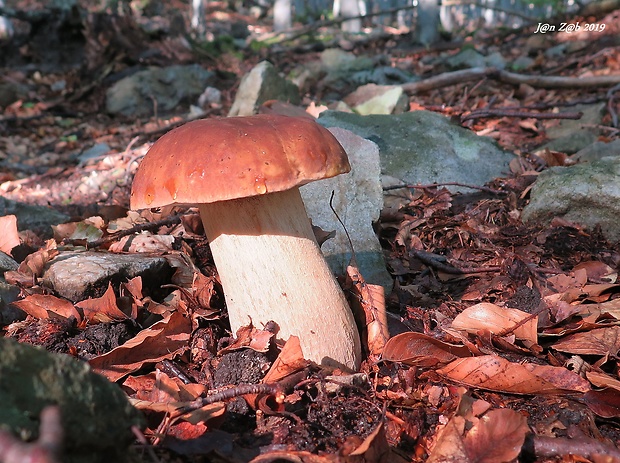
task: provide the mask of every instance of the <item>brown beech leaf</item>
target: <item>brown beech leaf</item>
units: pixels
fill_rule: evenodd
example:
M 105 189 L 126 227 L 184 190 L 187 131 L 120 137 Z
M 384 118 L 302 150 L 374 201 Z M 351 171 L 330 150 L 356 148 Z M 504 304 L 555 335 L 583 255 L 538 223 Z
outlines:
M 617 379 L 605 373 L 592 370 L 585 373 L 586 377 L 590 383 L 596 387 L 601 388 L 612 388 L 620 392 L 620 380 Z
M 449 420 L 445 426 L 438 434 L 437 441 L 428 458 L 426 463 L 443 463 L 447 462 L 454 463 L 469 463 L 463 438 L 464 431 L 467 421 L 464 417 L 456 416 Z
M 555 367 L 547 365 L 539 365 L 531 363 L 523 363 L 522 366 L 527 370 L 533 373 L 538 377 L 543 379 L 551 383 L 557 387 L 566 391 L 587 392 L 591 389 L 590 383 L 575 372 L 562 367 Z
M 438 374 L 448 379 L 464 385 L 500 392 L 519 394 L 552 394 L 565 393 L 568 389 L 556 385 L 531 371 L 524 365 L 510 362 L 498 356 L 492 355 L 458 359 L 436 371 Z M 567 370 L 561 367 L 548 367 L 557 368 L 558 373 L 564 374 Z
M 427 462 L 432 463 L 446 462 L 473 463 L 500 463 L 513 461 L 521 451 L 526 435 L 529 431 L 526 418 L 517 412 L 509 409 L 496 409 L 488 412 L 479 419 L 474 418 L 470 421 L 460 416 L 453 417 L 440 434 Z
M 92 368 L 97 372 L 107 377 L 110 381 L 114 382 L 128 374 L 138 370 L 146 363 L 155 363 L 164 359 L 170 359 L 186 350 L 191 332 L 191 321 L 178 312 L 174 312 L 166 318 L 156 323 L 149 328 L 141 331 L 133 338 L 109 352 L 94 358 L 89 361 Z
M 465 331 L 469 333 L 474 334 L 482 330 L 487 330 L 494 334 L 499 334 L 503 332 L 508 332 L 515 335 L 517 339 L 522 340 L 532 345 L 537 343 L 537 317 L 532 317 L 531 314 L 515 309 L 503 308 L 491 303 L 487 303 L 483 302 L 467 308 L 463 312 L 456 316 L 452 323 L 451 327 L 456 330 Z
M 104 295 L 99 298 L 92 298 L 77 303 L 76 307 L 82 309 L 85 319 L 92 323 L 106 323 L 114 321 L 120 321 L 129 318 L 127 315 L 118 308 L 114 291 L 110 282 L 108 288 L 104 294 Z
M 384 289 L 380 286 L 367 284 L 356 266 L 350 265 L 346 268 L 347 284 L 350 288 L 350 292 L 351 296 L 349 300 L 354 313 L 363 314 L 366 331 L 366 337 L 368 349 L 371 355 L 380 355 L 389 337 Z
M 9 271 L 5 272 L 5 278 L 10 284 L 16 282 L 29 287 L 36 283 L 34 279 L 41 276 L 48 262 L 58 255 L 57 245 L 55 241 L 52 239 L 47 241 L 43 247 L 37 251 L 27 256 L 21 263 L 17 271 Z
M 43 319 L 49 318 L 53 315 L 67 319 L 74 316 L 79 323 L 83 319 L 78 311 L 70 301 L 50 295 L 39 295 L 35 294 L 18 301 L 13 302 L 13 305 L 30 315 L 36 318 Z
M 600 328 L 585 332 L 580 332 L 569 335 L 554 344 L 553 348 L 559 351 L 564 352 L 581 355 L 595 355 L 602 356 L 615 355 L 620 349 L 620 326 L 609 326 L 611 327 Z
M 1 217 L 0 218 L 0 251 L 10 255 L 12 249 L 21 244 L 17 228 L 17 217 L 14 215 L 6 215 Z
M 603 279 L 611 283 L 615 283 L 617 279 L 617 271 L 616 271 L 605 263 L 598 261 L 586 261 L 580 263 L 574 267 L 574 271 L 582 269 L 585 270 L 589 281 L 596 282 L 601 282 Z
M 242 326 L 237 330 L 235 339 L 231 344 L 221 349 L 218 353 L 219 355 L 241 349 L 250 348 L 258 352 L 266 352 L 269 350 L 274 333 L 267 330 L 256 329 L 251 323 L 248 325 Z
M 496 409 L 488 412 L 469 430 L 465 438 L 465 445 L 470 461 L 482 463 L 508 462 L 514 460 L 519 455 L 529 429 L 526 418 L 519 413 L 509 409 Z
M 309 361 L 304 359 L 298 336 L 290 336 L 283 347 L 280 353 L 261 382 L 266 383 L 276 383 L 287 376 L 303 369 L 309 365 Z
M 424 367 L 430 367 L 440 364 L 446 364 L 460 357 L 466 357 L 471 356 L 471 352 L 464 346 L 449 344 L 422 333 L 410 332 L 406 332 L 397 335 L 389 339 L 384 348 L 382 358 L 387 361 L 403 363 L 407 365 L 414 365 Z
M 620 417 L 620 395 L 616 389 L 609 388 L 601 390 L 594 390 L 590 391 L 584 395 L 583 399 L 587 406 L 597 415 L 606 418 L 616 418 Z
M 137 235 L 131 235 L 123 237 L 117 242 L 113 243 L 109 248 L 109 252 L 154 253 L 168 252 L 173 250 L 173 245 L 176 238 L 170 235 L 159 235 L 139 234 Z

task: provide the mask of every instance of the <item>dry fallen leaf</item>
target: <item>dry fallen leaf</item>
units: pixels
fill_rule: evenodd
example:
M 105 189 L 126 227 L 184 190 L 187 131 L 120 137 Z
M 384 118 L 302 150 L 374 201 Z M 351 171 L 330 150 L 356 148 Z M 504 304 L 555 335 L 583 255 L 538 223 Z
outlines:
M 73 316 L 79 324 L 83 318 L 70 301 L 50 295 L 41 295 L 33 294 L 21 300 L 13 302 L 12 304 L 35 318 L 44 319 L 55 315 L 67 319 Z
M 114 321 L 120 321 L 129 318 L 127 315 L 118 308 L 114 291 L 110 282 L 108 288 L 104 294 L 104 295 L 99 298 L 92 298 L 76 303 L 76 307 L 82 310 L 84 314 L 84 318 L 91 323 L 106 323 Z
M 0 218 L 0 250 L 6 254 L 11 255 L 11 251 L 14 247 L 19 246 L 21 242 L 19 236 L 17 228 L 17 217 L 14 215 L 6 215 L 1 217 Z
M 488 355 L 484 356 L 458 359 L 436 371 L 438 374 L 452 381 L 472 387 L 507 393 L 520 394 L 557 394 L 572 391 L 583 392 L 583 383 L 576 384 L 563 379 L 564 375 L 571 372 L 561 367 L 546 367 L 554 370 L 545 371 L 545 375 L 549 378 L 550 372 L 557 372 L 559 386 L 532 371 L 531 367 L 521 364 L 514 363 L 495 355 Z
M 398 362 L 413 366 L 430 367 L 440 364 L 446 364 L 460 357 L 464 357 L 471 356 L 471 352 L 464 346 L 449 344 L 429 336 L 422 333 L 410 332 L 399 334 L 389 339 L 384 348 L 382 358 L 387 361 Z
M 174 312 L 168 317 L 141 331 L 133 338 L 109 352 L 90 360 L 89 363 L 94 370 L 114 382 L 130 373 L 138 370 L 146 363 L 155 363 L 164 359 L 170 359 L 188 349 L 188 343 L 191 331 L 191 321 L 178 312 Z
M 467 308 L 463 312 L 456 316 L 452 323 L 451 327 L 456 330 L 465 331 L 469 333 L 474 334 L 482 330 L 487 330 L 493 334 L 507 333 L 514 334 L 516 338 L 523 341 L 529 346 L 537 343 L 537 317 L 517 309 L 503 308 L 491 303 L 483 302 Z
M 511 462 L 520 454 L 526 435 L 529 431 L 526 418 L 522 415 L 510 409 L 496 409 L 490 411 L 478 419 L 473 417 L 469 420 L 464 417 L 458 416 L 453 417 L 441 432 L 427 462 L 432 463 L 448 462 L 453 463 L 496 463 Z
M 614 356 L 620 351 L 620 326 L 610 326 L 610 327 L 594 329 L 586 332 L 582 332 L 571 334 L 553 344 L 553 348 L 558 351 L 581 355 Z

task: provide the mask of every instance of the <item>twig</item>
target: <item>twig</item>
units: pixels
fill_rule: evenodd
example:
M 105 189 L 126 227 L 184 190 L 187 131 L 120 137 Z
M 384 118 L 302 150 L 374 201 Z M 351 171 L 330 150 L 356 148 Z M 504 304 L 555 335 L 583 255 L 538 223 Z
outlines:
M 620 458 L 620 450 L 614 446 L 594 439 L 578 438 L 555 438 L 543 436 L 532 436 L 535 457 L 536 459 L 572 455 L 577 455 L 591 460 L 593 455 L 602 455 L 614 459 L 608 461 L 618 461 Z
M 446 257 L 423 251 L 412 250 L 411 255 L 430 267 L 445 273 L 457 275 L 481 273 L 484 272 L 494 272 L 502 270 L 500 266 L 492 266 L 476 268 L 472 267 L 458 268 L 451 265 L 443 263 L 447 261 Z
M 226 389 L 203 398 L 199 398 L 184 405 L 171 414 L 172 419 L 214 403 L 227 401 L 233 398 L 245 395 L 270 395 L 275 396 L 276 400 L 280 402 L 284 399 L 284 394 L 280 385 L 276 384 L 242 384 Z
M 487 108 L 473 111 L 466 115 L 461 117 L 461 123 L 469 120 L 490 117 L 505 117 L 524 118 L 547 119 L 572 119 L 576 120 L 582 118 L 583 112 L 545 113 L 530 112 L 524 111 L 519 111 L 511 109 L 507 110 L 503 108 L 494 109 L 492 108 Z
M 410 184 L 395 185 L 383 187 L 383 191 L 387 191 L 405 188 L 414 189 L 424 189 L 422 190 L 430 189 L 442 186 L 458 186 L 473 189 L 475 189 L 498 195 L 503 195 L 508 193 L 500 190 L 493 189 L 489 187 L 466 184 L 458 182 L 443 182 L 441 183 L 427 184 L 423 185 L 419 184 L 418 185 Z
M 620 83 L 620 75 L 610 75 L 581 78 L 581 77 L 547 76 L 524 75 L 488 67 L 486 68 L 480 67 L 445 73 L 420 81 L 407 83 L 402 85 L 403 90 L 407 93 L 411 94 L 474 80 L 478 80 L 484 77 L 496 79 L 502 82 L 514 85 L 526 84 L 533 87 L 546 88 L 588 88 L 595 87 L 612 86 Z
M 156 230 L 164 226 L 180 224 L 182 215 L 173 215 L 157 221 L 141 224 L 137 224 L 128 229 L 122 230 L 103 238 L 87 242 L 85 246 L 89 249 L 95 248 L 107 243 L 116 241 L 122 237 L 149 230 Z M 67 244 L 79 244 L 83 243 L 83 240 L 73 240 L 69 239 L 64 241 Z

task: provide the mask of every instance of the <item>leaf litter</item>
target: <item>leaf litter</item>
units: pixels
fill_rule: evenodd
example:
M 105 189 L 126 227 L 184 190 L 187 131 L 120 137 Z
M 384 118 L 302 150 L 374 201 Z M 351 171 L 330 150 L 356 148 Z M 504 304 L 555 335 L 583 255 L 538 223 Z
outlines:
M 246 326 L 236 333 L 229 333 L 223 295 L 196 212 L 177 208 L 137 212 L 127 210 L 128 188 L 137 164 L 157 135 L 183 122 L 180 116 L 124 125 L 89 116 L 83 123 L 66 117 L 60 125 L 41 103 L 30 108 L 20 102 L 6 112 L 19 118 L 34 117 L 33 126 L 43 134 L 38 140 L 18 133 L 7 138 L 6 146 L 14 158 L 23 150 L 41 155 L 20 160 L 24 175 L 10 175 L 2 186 L 3 195 L 37 204 L 51 204 L 79 219 L 54 227 L 53 237 L 19 231 L 12 216 L 1 218 L 0 250 L 17 258 L 20 266 L 5 272 L 6 281 L 21 288 L 20 298 L 11 306 L 18 311 L 2 331 L 5 335 L 88 361 L 95 370 L 121 385 L 135 405 L 147 415 L 146 442 L 170 449 L 190 462 L 193 455 L 217 455 L 220 461 L 388 462 L 411 461 L 514 462 L 529 444 L 535 449 L 525 457 L 539 461 L 620 461 L 616 445 L 620 440 L 617 420 L 620 415 L 618 367 L 620 304 L 617 277 L 620 249 L 604 240 L 599 232 L 556 219 L 547 227 L 523 224 L 519 218 L 535 176 L 546 166 L 568 164 L 565 154 L 548 151 L 519 155 L 511 164 L 511 175 L 488 184 L 490 191 L 457 195 L 440 186 L 404 187 L 387 193 L 393 207 L 383 211 L 380 233 L 396 288 L 384 298 L 362 280 L 355 266 L 349 269 L 347 287 L 363 321 L 368 357 L 359 374 L 326 370 L 306 361 L 295 338 L 279 342 L 270 326 Z M 99 297 L 87 297 L 75 303 L 60 297 L 41 280 L 47 264 L 63 252 L 88 248 L 107 253 L 137 253 L 165 256 L 174 273 L 169 282 L 156 288 L 139 276 L 106 281 Z M 537 119 L 464 118 L 502 94 L 504 106 L 543 101 L 552 106 L 578 96 L 573 93 L 519 88 L 529 94 L 524 100 L 503 93 L 491 82 L 489 93 L 469 94 L 464 84 L 416 95 L 416 106 L 462 117 L 464 126 L 491 136 L 515 151 L 539 144 L 545 133 Z M 110 142 L 111 150 L 100 158 L 68 163 L 82 143 L 65 135 L 79 124 L 89 140 Z M 253 65 L 229 58 L 237 74 Z M 423 71 L 422 52 L 406 57 Z M 158 44 L 169 59 L 177 46 Z M 370 43 L 359 47 L 375 53 L 382 46 Z M 300 58 L 283 53 L 282 63 Z M 209 115 L 223 115 L 226 111 L 215 108 Z M 386 340 L 386 327 L 395 335 Z M 91 36 L 90 47 L 100 47 Z

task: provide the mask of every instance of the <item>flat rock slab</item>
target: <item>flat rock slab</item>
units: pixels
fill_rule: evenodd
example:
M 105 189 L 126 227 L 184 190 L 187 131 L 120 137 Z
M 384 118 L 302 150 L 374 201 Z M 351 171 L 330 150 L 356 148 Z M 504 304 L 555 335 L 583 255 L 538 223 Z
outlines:
M 51 237 L 52 233 L 51 226 L 66 222 L 70 217 L 46 206 L 40 206 L 27 204 L 5 198 L 0 196 L 0 216 L 13 215 L 17 216 L 17 222 L 18 230 L 32 230 L 46 238 Z
M 51 288 L 59 295 L 74 302 L 80 301 L 90 297 L 100 297 L 107 290 L 108 282 L 119 283 L 139 275 L 143 277 L 143 280 L 163 282 L 165 277 L 170 278 L 171 270 L 167 260 L 163 257 L 140 254 L 119 254 L 89 251 L 79 252 L 72 251 L 59 254 L 56 258 L 51 261 L 43 276 L 43 284 Z
M 444 116 L 427 111 L 417 111 L 396 115 L 375 115 L 361 116 L 356 114 L 333 111 L 324 111 L 317 121 L 327 127 L 339 127 L 347 129 L 377 144 L 379 148 L 382 173 L 400 179 L 409 184 L 424 184 L 452 182 L 481 185 L 508 172 L 508 165 L 514 155 L 502 150 L 489 138 L 478 136 L 472 132 L 452 123 Z M 448 187 L 452 191 L 472 191 L 461 187 Z
M 0 338 L 0 404 L 0 427 L 30 440 L 38 435 L 40 411 L 47 405 L 55 404 L 60 407 L 62 427 L 65 433 L 65 449 L 62 461 L 68 463 L 92 463 L 116 461 L 127 461 L 128 447 L 134 438 L 130 427 L 141 423 L 140 413 L 130 405 L 126 396 L 119 387 L 92 371 L 88 365 L 67 355 L 49 353 L 41 348 L 19 343 L 7 338 Z
M 234 101 L 229 112 L 228 116 L 247 116 L 255 114 L 259 106 L 263 103 L 270 100 L 275 100 L 298 104 L 300 101 L 299 90 L 297 86 L 280 75 L 275 67 L 269 61 L 262 61 L 253 68 L 250 72 L 243 76 L 241 81 Z
M 568 167 L 555 167 L 547 169 L 539 175 L 530 192 L 531 201 L 525 208 L 522 215 L 523 221 L 534 221 L 548 223 L 555 217 L 561 217 L 571 222 L 579 224 L 591 229 L 597 225 L 601 225 L 601 230 L 607 239 L 612 243 L 620 241 L 620 177 L 620 158 L 608 158 Z
M 393 280 L 387 271 L 381 246 L 373 228 L 373 222 L 377 221 L 383 205 L 383 197 L 380 176 L 379 152 L 377 145 L 347 130 L 339 128 L 330 129 L 346 151 L 351 165 L 351 172 L 318 182 L 313 182 L 299 188 L 309 216 L 314 224 L 326 231 L 335 231 L 335 237 L 324 242 L 321 248 L 332 271 L 339 275 L 344 274 L 352 256 L 350 243 L 340 223 L 330 206 L 330 196 L 334 191 L 333 207 L 344 224 L 350 236 L 356 255 L 358 268 L 368 283 L 384 286 L 387 292 L 391 291 Z
M 106 93 L 106 110 L 112 114 L 121 114 L 125 116 L 145 116 L 152 115 L 155 110 L 154 105 L 155 99 L 158 111 L 169 111 L 173 109 L 183 101 L 198 98 L 208 84 L 214 77 L 213 73 L 202 68 L 198 65 L 190 65 L 184 66 L 176 65 L 163 68 L 152 67 L 136 73 L 120 80 L 110 87 Z

